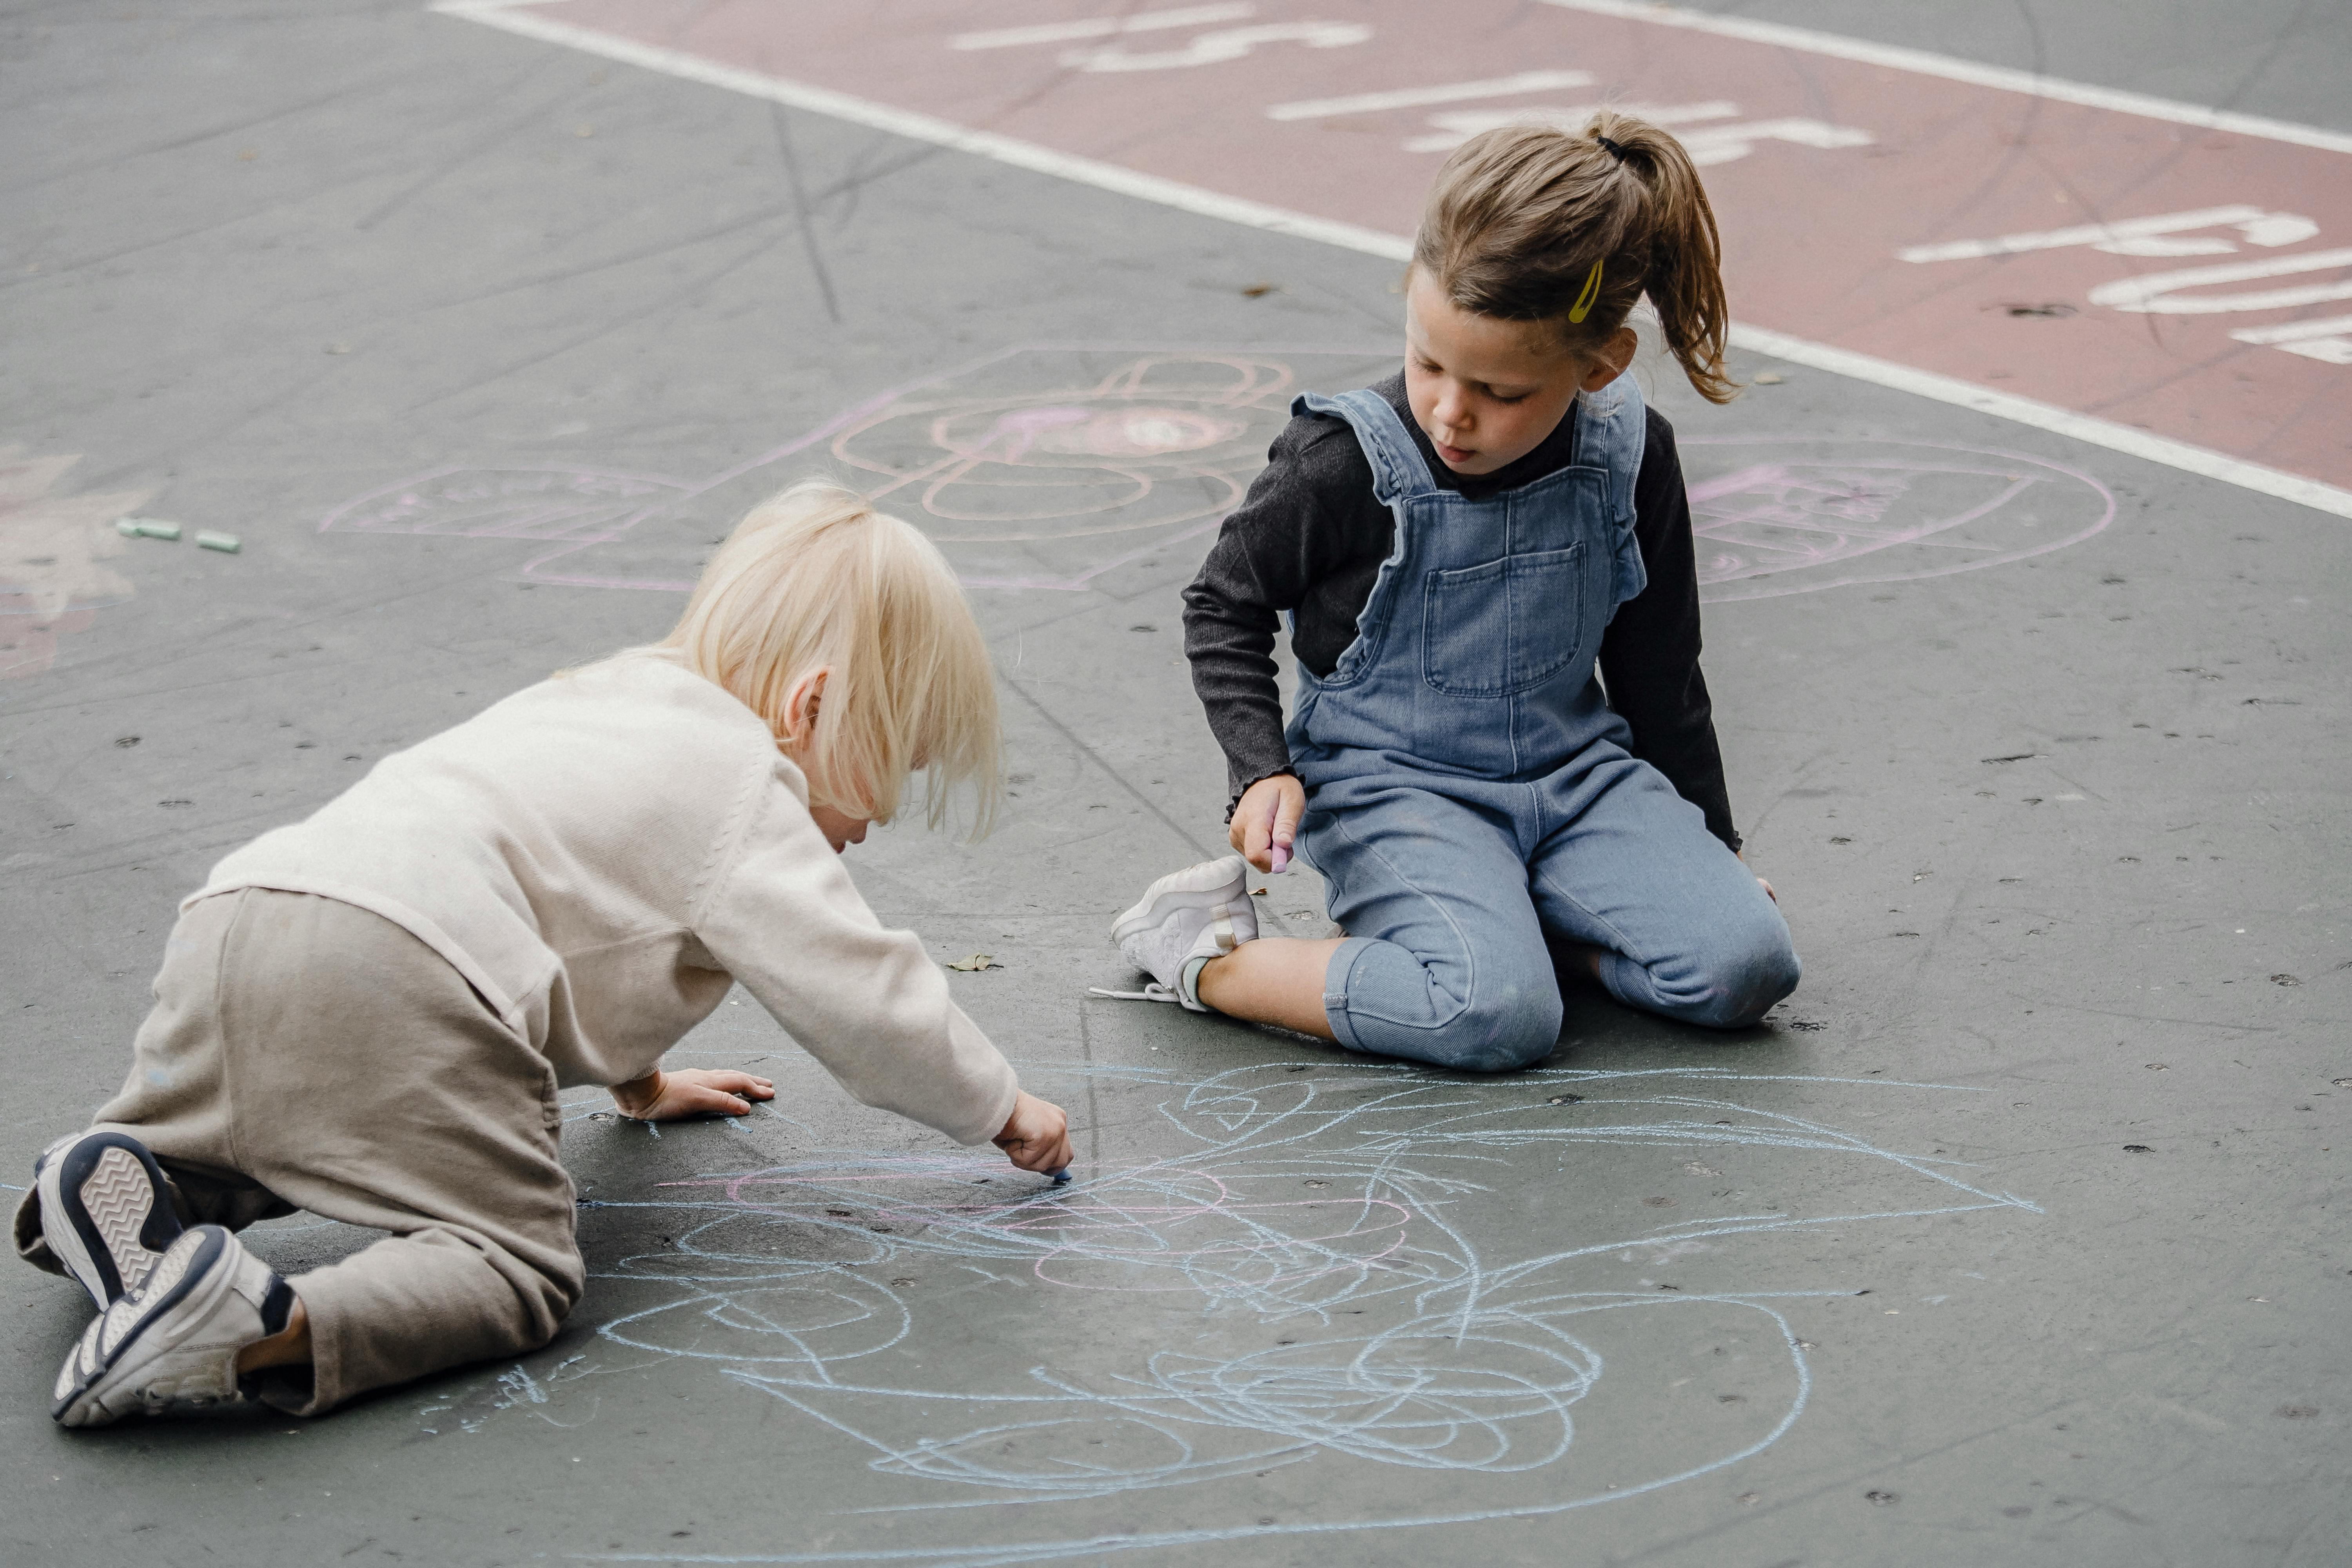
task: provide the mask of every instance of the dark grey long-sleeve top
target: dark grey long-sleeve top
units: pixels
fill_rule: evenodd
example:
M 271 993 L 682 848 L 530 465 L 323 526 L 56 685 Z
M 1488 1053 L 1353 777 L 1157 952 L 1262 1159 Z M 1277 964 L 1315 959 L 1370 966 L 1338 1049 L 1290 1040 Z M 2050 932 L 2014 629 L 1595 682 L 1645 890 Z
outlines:
M 1292 652 L 1316 676 L 1327 676 L 1356 636 L 1358 620 L 1393 542 L 1394 517 L 1374 496 L 1371 469 L 1349 425 L 1334 416 L 1294 417 L 1269 449 L 1269 462 L 1223 529 L 1185 598 L 1185 652 L 1213 735 L 1226 757 L 1233 801 L 1256 781 L 1291 770 L 1273 651 L 1282 612 L 1293 614 Z M 1629 724 L 1633 753 L 1656 766 L 1684 798 L 1703 809 L 1709 830 L 1735 850 L 1742 842 L 1734 829 L 1708 693 L 1700 667 L 1700 615 L 1691 519 L 1672 426 L 1651 408 L 1643 459 L 1635 481 L 1636 538 L 1649 579 L 1645 591 L 1619 607 L 1605 634 L 1598 661 L 1608 702 Z M 1401 372 L 1374 386 L 1393 405 L 1437 484 L 1475 500 L 1531 482 L 1573 462 L 1576 421 L 1571 415 L 1529 454 L 1487 476 L 1457 476 L 1439 459 L 1410 412 Z

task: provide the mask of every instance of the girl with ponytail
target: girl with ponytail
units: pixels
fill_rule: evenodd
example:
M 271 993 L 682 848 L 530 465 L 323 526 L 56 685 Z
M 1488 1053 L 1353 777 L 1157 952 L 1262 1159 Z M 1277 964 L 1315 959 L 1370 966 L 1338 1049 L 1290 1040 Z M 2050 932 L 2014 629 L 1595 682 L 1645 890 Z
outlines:
M 1589 974 L 1622 1003 L 1700 1026 L 1748 1027 L 1796 986 L 1800 966 L 1769 890 L 1741 864 L 1703 675 L 1692 528 L 1672 429 L 1625 374 L 1637 346 L 1628 315 L 1647 296 L 1671 353 L 1696 389 L 1717 404 L 1735 395 L 1722 361 L 1727 321 L 1715 218 L 1690 158 L 1673 136 L 1635 118 L 1604 110 L 1581 132 L 1525 124 L 1474 137 L 1449 159 L 1430 195 L 1406 279 L 1405 367 L 1397 377 L 1337 396 L 1306 395 L 1186 595 L 1187 651 L 1210 723 L 1229 762 L 1233 856 L 1161 877 L 1113 926 L 1113 941 L 1152 981 L 1139 995 L 1307 1032 L 1360 1051 L 1478 1071 L 1525 1068 L 1554 1050 L 1564 1013 L 1555 963 Z M 1279 872 L 1293 851 L 1324 877 L 1338 939 L 1259 941 L 1244 863 Z M 1297 692 L 1286 724 L 1272 651 L 1287 614 Z

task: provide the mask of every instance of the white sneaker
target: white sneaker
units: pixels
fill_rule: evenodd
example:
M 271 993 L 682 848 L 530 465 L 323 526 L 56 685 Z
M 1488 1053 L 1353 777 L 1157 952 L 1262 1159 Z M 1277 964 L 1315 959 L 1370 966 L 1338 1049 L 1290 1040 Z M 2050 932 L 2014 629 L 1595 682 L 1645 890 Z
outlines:
M 1141 899 L 1115 921 L 1110 936 L 1131 963 L 1153 975 L 1155 983 L 1140 994 L 1114 994 L 1179 1002 L 1190 1011 L 1209 1011 L 1183 988 L 1183 975 L 1192 960 L 1219 957 L 1257 936 L 1257 916 L 1246 885 L 1247 864 L 1238 856 L 1228 856 L 1163 876 L 1149 886 Z
M 142 1283 L 164 1251 L 183 1233 L 163 1173 L 150 1151 L 134 1138 L 115 1131 L 90 1131 L 68 1136 L 52 1144 L 36 1162 L 36 1183 L 44 1237 L 51 1251 L 86 1289 L 100 1312 Z
M 240 1350 L 285 1328 L 295 1297 L 288 1284 L 219 1226 L 190 1227 L 164 1251 L 140 1289 L 121 1298 L 90 1324 L 61 1369 L 54 1391 L 53 1418 L 67 1426 L 99 1426 L 140 1411 L 151 1415 L 233 1408 L 248 1404 L 235 1366 Z

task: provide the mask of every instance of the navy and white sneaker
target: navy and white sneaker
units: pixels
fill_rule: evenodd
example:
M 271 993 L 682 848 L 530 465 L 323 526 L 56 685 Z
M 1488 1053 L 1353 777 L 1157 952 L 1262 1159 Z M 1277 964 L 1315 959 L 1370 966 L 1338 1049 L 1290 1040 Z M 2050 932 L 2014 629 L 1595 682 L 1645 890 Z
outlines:
M 89 1293 L 100 1312 L 142 1284 L 163 1254 L 183 1233 L 163 1173 L 151 1152 L 136 1139 L 119 1131 L 86 1131 L 54 1142 L 37 1161 L 36 1176 L 44 1236 L 51 1250 Z
M 236 1369 L 241 1350 L 285 1329 L 296 1298 L 289 1285 L 221 1226 L 203 1225 L 189 1228 L 163 1253 L 141 1288 L 122 1297 L 89 1325 L 60 1370 L 54 1392 L 53 1417 L 64 1426 L 103 1426 L 132 1413 L 157 1415 L 235 1409 L 253 1403 Z

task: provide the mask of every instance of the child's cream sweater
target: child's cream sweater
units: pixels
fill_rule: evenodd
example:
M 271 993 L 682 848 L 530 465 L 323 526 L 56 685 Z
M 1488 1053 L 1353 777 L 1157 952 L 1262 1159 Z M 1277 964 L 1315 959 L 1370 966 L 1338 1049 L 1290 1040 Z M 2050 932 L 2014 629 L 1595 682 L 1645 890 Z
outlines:
M 456 967 L 503 1020 L 551 1059 L 563 1085 L 608 1085 L 640 1079 L 740 981 L 852 1095 L 974 1144 L 993 1136 L 1012 1113 L 1017 1084 L 1012 1067 L 950 998 L 946 979 L 913 932 L 883 929 L 808 813 L 804 775 L 780 752 L 764 723 L 733 697 L 664 654 L 635 653 L 545 681 L 383 763 L 308 820 L 273 831 L 226 858 L 190 901 L 247 886 L 319 894 L 363 908 L 403 926 Z M 398 1049 L 397 1024 L 385 1020 L 384 1048 Z

